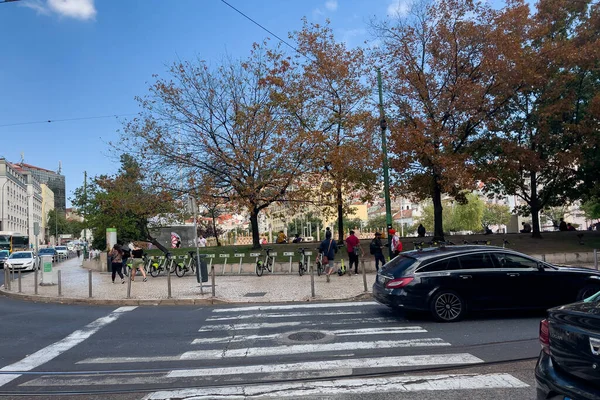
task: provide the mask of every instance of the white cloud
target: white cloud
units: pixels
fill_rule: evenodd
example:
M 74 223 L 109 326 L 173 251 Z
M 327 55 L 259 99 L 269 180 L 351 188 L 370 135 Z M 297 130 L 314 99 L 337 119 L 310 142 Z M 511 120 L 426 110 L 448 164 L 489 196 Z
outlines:
M 87 20 L 94 19 L 97 12 L 94 3 L 95 0 L 27 0 L 21 4 L 36 11 L 38 14 L 49 15 L 53 13 L 65 17 L 73 18 L 81 20 Z
M 387 10 L 387 14 L 391 16 L 403 16 L 407 15 L 411 8 L 412 4 L 411 0 L 393 0 L 388 6 Z
M 336 11 L 338 7 L 338 3 L 337 0 L 327 0 L 325 3 L 325 8 L 330 11 Z

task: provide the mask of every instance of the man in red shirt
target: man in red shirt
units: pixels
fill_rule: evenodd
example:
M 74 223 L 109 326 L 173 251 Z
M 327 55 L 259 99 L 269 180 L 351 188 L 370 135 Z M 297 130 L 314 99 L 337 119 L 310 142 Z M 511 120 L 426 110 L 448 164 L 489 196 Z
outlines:
M 350 276 L 352 270 L 352 266 L 353 262 L 355 266 L 355 274 L 358 274 L 358 266 L 359 254 L 362 253 L 362 249 L 360 247 L 360 243 L 359 239 L 355 236 L 355 232 L 351 229 L 350 234 L 346 240 L 346 246 L 349 258 L 349 263 L 348 272 Z

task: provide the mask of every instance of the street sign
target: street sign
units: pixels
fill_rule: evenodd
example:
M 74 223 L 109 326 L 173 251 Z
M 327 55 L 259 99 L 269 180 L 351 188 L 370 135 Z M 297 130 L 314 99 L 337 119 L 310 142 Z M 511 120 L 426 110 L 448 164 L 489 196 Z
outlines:
M 244 253 L 236 253 L 235 252 L 234 257 L 238 257 L 242 258 L 246 256 L 245 255 Z
M 313 254 L 313 252 L 311 251 L 306 251 L 303 253 L 307 256 L 309 256 Z
M 228 254 L 219 254 L 219 257 L 222 258 L 228 258 L 231 256 Z
M 33 227 L 34 235 L 37 236 L 39 235 L 40 231 L 40 226 L 38 222 L 34 222 Z
M 206 256 L 205 254 L 206 258 L 214 258 L 217 256 L 214 254 L 206 254 Z
M 294 252 L 283 252 L 283 256 L 294 256 Z M 273 254 L 272 252 L 271 254 Z
M 249 256 L 252 257 L 260 257 L 261 255 L 261 253 L 250 253 Z

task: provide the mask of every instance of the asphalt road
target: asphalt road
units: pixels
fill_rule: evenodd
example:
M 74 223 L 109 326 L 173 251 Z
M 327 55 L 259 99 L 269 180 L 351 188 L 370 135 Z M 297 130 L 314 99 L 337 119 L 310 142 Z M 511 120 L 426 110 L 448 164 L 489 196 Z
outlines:
M 451 324 L 436 323 L 426 318 L 409 319 L 374 303 L 304 303 L 300 304 L 205 307 L 111 307 L 24 303 L 0 297 L 0 320 L 3 336 L 0 346 L 0 394 L 20 399 L 55 394 L 55 398 L 84 399 L 250 398 L 258 397 L 285 398 L 406 399 L 534 399 L 533 360 L 539 353 L 538 324 L 544 314 L 496 314 L 478 315 L 462 322 Z

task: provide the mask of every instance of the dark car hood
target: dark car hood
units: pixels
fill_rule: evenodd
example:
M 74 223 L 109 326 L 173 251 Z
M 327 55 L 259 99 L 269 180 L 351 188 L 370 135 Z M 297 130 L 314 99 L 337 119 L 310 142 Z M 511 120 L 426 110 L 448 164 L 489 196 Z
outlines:
M 594 269 L 582 267 L 569 266 L 565 265 L 554 265 L 552 266 L 561 270 L 573 272 L 577 272 L 584 273 L 597 276 L 600 278 L 600 271 L 598 271 Z

